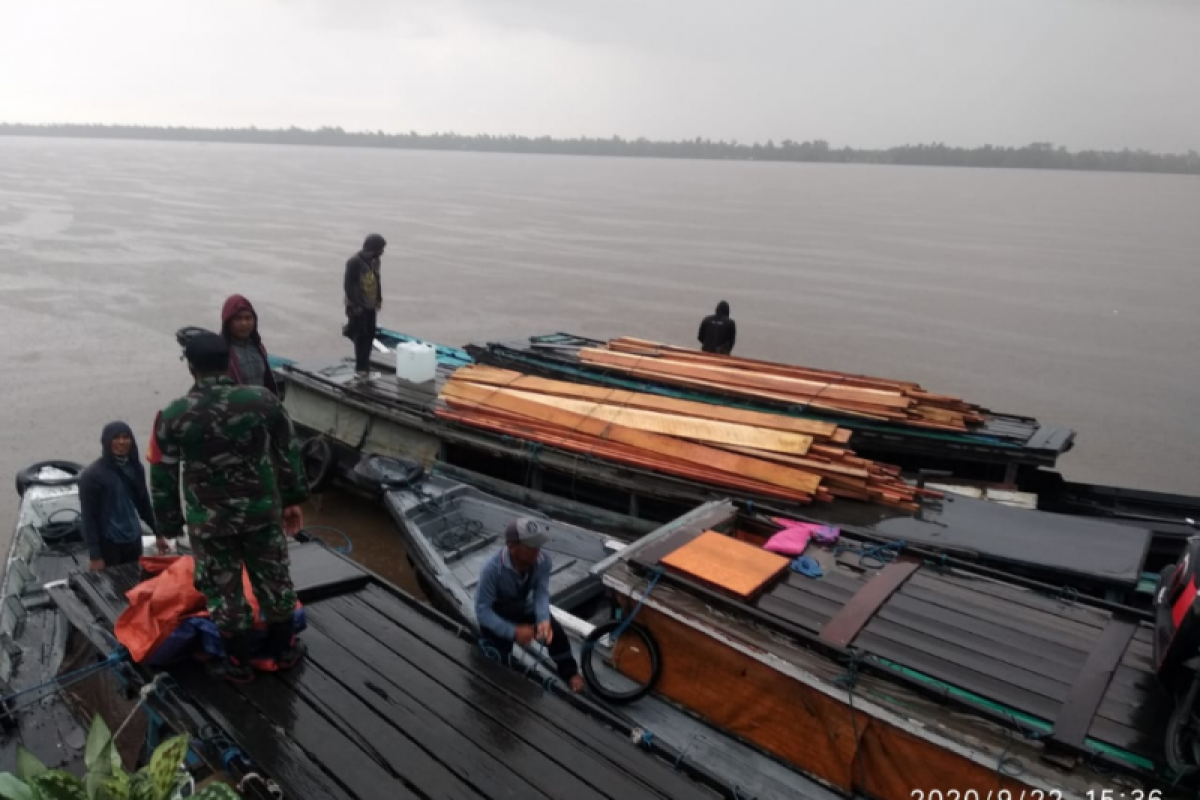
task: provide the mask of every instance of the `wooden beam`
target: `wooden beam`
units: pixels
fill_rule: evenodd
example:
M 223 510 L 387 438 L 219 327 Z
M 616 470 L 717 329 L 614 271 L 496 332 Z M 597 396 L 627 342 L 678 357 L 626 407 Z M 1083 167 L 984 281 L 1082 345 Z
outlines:
M 672 398 L 653 394 L 552 380 L 490 367 L 471 366 L 462 368 L 455 373 L 455 377 L 473 382 L 500 386 L 566 397 L 574 397 L 622 407 L 639 408 L 706 418 L 728 422 L 810 435 L 817 439 L 831 439 L 839 430 L 837 424 L 799 418 L 787 415 L 732 408 L 722 405 Z
M 739 475 L 808 495 L 814 494 L 820 484 L 820 477 L 813 474 L 730 453 L 714 448 L 631 428 L 522 398 L 505 395 L 502 391 L 465 384 L 457 384 L 456 392 L 462 397 L 486 406 L 510 411 L 561 426 L 583 434 L 632 446 L 639 449 L 692 463 L 707 469 Z
M 677 361 L 669 359 L 630 355 L 597 349 L 586 349 L 579 352 L 583 362 L 623 368 L 642 368 L 661 373 L 693 378 L 710 379 L 779 392 L 798 397 L 824 398 L 830 400 L 846 400 L 905 410 L 915 404 L 913 400 L 893 391 L 844 386 L 835 383 L 814 381 L 750 372 L 743 370 Z
M 731 445 L 758 450 L 796 455 L 806 455 L 812 442 L 812 436 L 756 428 L 749 426 L 639 409 L 624 408 L 578 399 L 558 397 L 513 389 L 497 388 L 503 394 L 528 400 L 644 431 L 720 445 Z M 451 397 L 464 382 L 457 379 L 446 383 L 446 394 Z

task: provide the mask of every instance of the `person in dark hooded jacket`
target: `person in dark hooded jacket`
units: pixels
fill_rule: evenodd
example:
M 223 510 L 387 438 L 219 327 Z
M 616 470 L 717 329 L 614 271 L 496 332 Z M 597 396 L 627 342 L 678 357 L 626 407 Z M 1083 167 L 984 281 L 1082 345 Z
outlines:
M 380 273 L 380 260 L 387 243 L 380 234 L 370 234 L 365 240 L 361 250 L 346 262 L 344 277 L 344 301 L 347 318 L 343 333 L 354 342 L 355 367 L 359 377 L 367 377 L 370 369 L 370 356 L 377 330 L 377 314 L 382 304 L 382 291 Z
M 732 352 L 736 338 L 736 323 L 729 317 L 730 312 L 729 303 L 722 301 L 717 305 L 715 314 L 705 317 L 699 329 L 698 339 L 701 343 L 703 352 L 728 355 Z
M 265 387 L 275 394 L 280 392 L 269 364 L 268 355 L 258 330 L 258 317 L 253 305 L 243 295 L 235 294 L 227 298 L 222 309 L 222 334 L 230 347 L 229 376 L 239 384 Z
M 138 561 L 142 554 L 142 520 L 154 531 L 156 526 L 145 475 L 132 430 L 125 422 L 108 423 L 101 432 L 102 455 L 83 472 L 79 481 L 82 532 L 89 549 L 90 568 L 95 570 Z M 164 550 L 165 541 L 159 538 L 159 549 Z

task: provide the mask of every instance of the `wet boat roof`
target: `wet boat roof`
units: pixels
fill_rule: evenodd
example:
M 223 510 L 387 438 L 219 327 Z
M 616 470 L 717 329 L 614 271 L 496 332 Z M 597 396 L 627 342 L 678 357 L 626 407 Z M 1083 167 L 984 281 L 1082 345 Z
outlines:
M 194 704 L 291 797 L 394 798 L 696 798 L 703 789 L 654 754 L 634 746 L 627 737 L 590 717 L 584 700 L 566 701 L 540 684 L 484 658 L 458 626 L 318 544 L 292 546 L 293 575 L 306 609 L 308 660 L 293 672 L 261 676 L 250 686 L 236 687 L 215 681 L 194 665 L 172 669 L 172 675 Z M 92 609 L 111 622 L 125 608 L 124 594 L 137 580 L 136 569 L 120 568 L 81 575 L 75 585 Z
M 1147 528 L 1089 518 L 1014 508 L 997 503 L 947 495 L 942 501 L 923 500 L 921 511 L 914 514 L 858 503 L 836 503 L 820 510 L 821 523 L 839 525 L 853 531 L 930 548 L 969 558 L 983 556 L 987 560 L 1030 569 L 1039 573 L 1063 573 L 1097 583 L 1131 588 L 1137 586 L 1154 532 Z
M 895 678 L 897 666 L 976 698 L 969 703 L 984 713 L 994 703 L 1048 734 L 1075 723 L 1091 748 L 1130 763 L 1159 765 L 1163 759 L 1163 729 L 1171 704 L 1157 679 L 1153 663 L 1152 629 L 1148 623 L 954 570 L 942 570 L 914 563 L 891 595 L 884 594 L 848 639 L 864 662 L 882 666 L 881 673 Z M 646 603 L 693 611 L 702 628 L 722 621 L 745 637 L 757 626 L 810 643 L 821 639 L 837 649 L 834 621 L 879 583 L 883 570 L 844 567 L 829 551 L 811 547 L 805 553 L 823 562 L 824 574 L 816 579 L 787 571 L 760 596 L 747 601 L 729 597 L 668 571 Z M 760 535 L 729 506 L 715 505 L 622 551 L 602 568 L 605 584 L 620 591 L 645 584 L 644 571 L 659 566 L 663 557 L 711 529 Z M 1109 630 L 1126 632 L 1115 658 L 1111 682 L 1088 689 L 1092 709 L 1073 695 L 1095 653 L 1103 649 Z M 810 657 L 791 652 L 786 657 L 800 663 Z

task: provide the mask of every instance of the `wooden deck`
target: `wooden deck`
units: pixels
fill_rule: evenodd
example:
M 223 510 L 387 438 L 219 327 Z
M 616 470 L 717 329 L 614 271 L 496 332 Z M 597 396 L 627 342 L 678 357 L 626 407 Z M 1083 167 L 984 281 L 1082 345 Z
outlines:
M 440 798 L 679 799 L 719 796 L 672 768 L 671 761 L 633 745 L 625 732 L 606 727 L 579 707 L 517 673 L 488 660 L 443 617 L 428 611 L 318 545 L 293 547 L 296 582 L 306 604 L 308 660 L 293 672 L 261 676 L 250 686 L 236 687 L 212 679 L 195 665 L 173 669 L 171 673 L 193 705 L 246 753 L 258 770 L 277 781 L 287 797 L 388 800 L 395 798 Z M 124 591 L 137 580 L 136 570 L 121 568 L 79 576 L 76 586 L 91 608 L 110 623 L 123 610 Z

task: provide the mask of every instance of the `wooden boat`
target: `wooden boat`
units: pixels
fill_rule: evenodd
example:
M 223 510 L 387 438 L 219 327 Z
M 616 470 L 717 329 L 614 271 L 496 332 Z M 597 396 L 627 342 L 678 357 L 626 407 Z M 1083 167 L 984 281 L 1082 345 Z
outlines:
M 460 365 L 443 360 L 433 385 L 413 386 L 386 374 L 367 384 L 355 383 L 352 364 L 341 361 L 331 364 L 292 363 L 280 371 L 289 384 L 285 404 L 302 433 L 327 449 L 315 472 L 351 474 L 365 453 L 408 459 L 527 506 L 533 494 L 543 503 L 556 496 L 571 521 L 593 528 L 587 508 L 601 508 L 614 518 L 599 526 L 609 530 L 619 516 L 666 522 L 698 505 L 728 495 L 724 488 L 540 444 L 438 418 L 440 387 Z M 847 501 L 818 508 L 781 502 L 778 498 L 744 491 L 737 499 L 753 508 L 803 520 L 839 525 L 847 537 L 871 546 L 900 541 L 931 556 L 958 559 L 1021 578 L 1124 602 L 1148 605 L 1153 583 L 1144 579 L 1146 571 L 1163 565 L 1147 562 L 1155 538 L 1148 527 L 1129 520 L 1122 521 L 1029 511 L 957 496 L 923 501 L 917 514 Z M 560 516 L 559 509 L 545 508 L 548 514 Z M 1165 547 L 1163 559 L 1175 555 Z
M 982 423 L 963 431 L 916 428 L 886 419 L 825 407 L 817 408 L 789 399 L 772 399 L 767 392 L 749 399 L 717 383 L 640 371 L 634 375 L 601 363 L 590 363 L 580 358 L 581 352 L 604 348 L 606 342 L 566 333 L 533 336 L 519 341 L 470 344 L 464 349 L 476 362 L 546 376 L 768 412 L 781 413 L 800 418 L 835 422 L 854 431 L 850 445 L 859 455 L 913 469 L 930 467 L 971 478 L 985 477 L 1013 485 L 1021 472 L 1051 466 L 1074 445 L 1075 431 L 1060 426 L 1044 425 L 1030 417 L 988 411 Z
M 618 605 L 655 639 L 662 668 L 655 692 L 726 731 L 845 792 L 858 792 L 885 800 L 912 798 L 914 788 L 985 796 L 999 788 L 1062 797 L 1094 797 L 1101 786 L 1119 792 L 1158 790 L 1162 797 L 1188 796 L 1167 764 L 1165 744 L 1173 700 L 1158 677 L 1153 625 L 1148 615 L 1118 613 L 916 560 L 872 562 L 810 547 L 804 553 L 819 560 L 824 574 L 817 579 L 791 571 L 787 557 L 774 560 L 760 546 L 775 531 L 726 503 L 708 505 L 628 547 L 595 568 Z M 641 681 L 649 678 L 636 658 L 623 668 L 622 644 L 616 644 L 612 666 Z
M 491 495 L 459 481 L 428 474 L 401 487 L 388 489 L 383 499 L 404 540 L 409 559 L 420 578 L 422 590 L 438 608 L 461 622 L 474 625 L 474 593 L 480 569 L 503 547 L 504 526 L 519 515 L 539 518 L 547 525 L 552 539 L 545 548 L 553 559 L 554 569 L 551 579 L 551 601 L 556 607 L 576 611 L 603 594 L 599 580 L 589 573 L 592 567 L 623 545 L 604 534 L 551 519 L 540 512 Z
M 78 772 L 82 769 L 87 730 L 79 721 L 83 712 L 127 711 L 129 705 L 117 697 L 118 682 L 107 671 L 89 661 L 88 653 L 60 610 L 49 599 L 50 588 L 89 568 L 88 551 L 81 534 L 78 480 L 83 466 L 69 461 L 46 461 L 21 470 L 15 481 L 21 500 L 0 586 L 0 753 L 0 771 L 14 771 L 18 744 L 27 747 L 49 768 Z M 154 548 L 154 537 L 143 537 L 143 547 Z
M 86 735 L 54 684 L 67 656 L 69 630 L 57 609 L 47 602 L 44 584 L 66 578 L 71 572 L 87 568 L 88 558 L 78 525 L 79 505 L 77 481 L 81 466 L 64 462 L 47 462 L 23 471 L 17 482 L 22 498 L 0 588 L 3 601 L 0 617 L 0 694 L 5 698 L 0 726 L 0 771 L 14 771 L 17 746 L 23 744 L 53 768 L 74 769 L 81 766 Z
M 503 531 L 508 522 L 516 516 L 541 516 L 538 512 L 492 496 L 466 484 L 436 476 L 425 476 L 405 486 L 386 491 L 385 502 L 400 531 L 424 591 L 437 607 L 478 632 L 473 603 L 479 569 L 503 546 Z M 746 745 L 702 723 L 668 703 L 650 698 L 623 713 L 629 724 L 706 766 L 723 783 L 737 786 L 742 795 L 765 800 L 787 800 L 800 797 L 833 799 L 832 793 Z M 553 559 L 551 586 L 552 611 L 572 637 L 576 657 L 581 657 L 583 642 L 606 611 L 596 602 L 604 590 L 591 568 L 624 546 L 607 535 L 543 518 L 550 530 L 550 540 L 543 548 Z M 552 675 L 534 656 L 523 654 L 525 664 L 542 667 L 542 675 Z
M 384 800 L 434 797 L 481 798 L 689 800 L 706 797 L 735 798 L 735 789 L 658 741 L 631 740 L 627 723 L 587 700 L 483 658 L 468 630 L 317 542 L 300 542 L 290 548 L 293 578 L 305 607 L 308 656 L 304 664 L 286 673 L 260 674 L 252 684 L 237 687 L 213 680 L 196 664 L 170 667 L 168 682 L 135 665 L 128 670 L 132 688 L 145 688 L 146 704 L 168 729 L 193 734 L 197 756 L 214 769 L 232 772 L 246 798 L 319 798 L 333 800 Z M 55 603 L 81 631 L 109 631 L 126 606 L 125 594 L 139 579 L 135 568 L 119 568 L 77 575 L 51 593 Z M 98 650 L 105 654 L 106 636 L 93 635 Z

